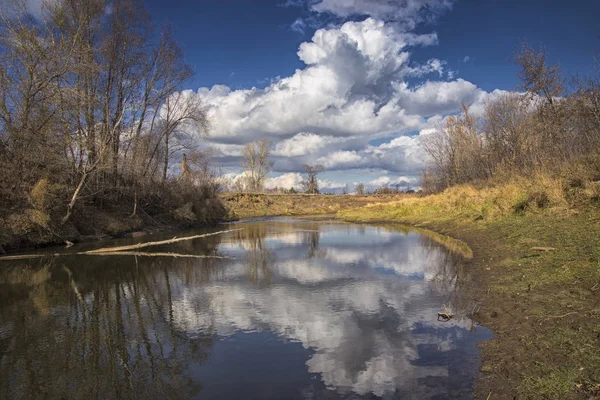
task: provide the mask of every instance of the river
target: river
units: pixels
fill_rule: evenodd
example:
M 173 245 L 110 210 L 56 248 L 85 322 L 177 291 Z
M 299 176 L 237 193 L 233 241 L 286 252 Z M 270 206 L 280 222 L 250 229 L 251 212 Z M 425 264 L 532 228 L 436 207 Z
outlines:
M 240 229 L 234 232 L 139 251 L 203 255 L 203 259 L 160 256 L 92 256 L 76 255 L 1 263 L 0 268 L 0 398 L 7 399 L 172 399 L 450 399 L 471 398 L 479 367 L 477 343 L 493 335 L 467 317 L 473 305 L 468 298 L 468 254 L 434 236 L 391 225 L 372 226 L 288 218 L 273 218 L 230 224 L 212 230 Z M 446 309 L 455 315 L 450 321 L 438 321 L 438 313 Z M 113 243 L 75 245 L 68 253 Z M 174 234 L 159 234 L 143 240 L 166 239 Z M 118 245 L 136 243 L 141 239 L 118 240 Z

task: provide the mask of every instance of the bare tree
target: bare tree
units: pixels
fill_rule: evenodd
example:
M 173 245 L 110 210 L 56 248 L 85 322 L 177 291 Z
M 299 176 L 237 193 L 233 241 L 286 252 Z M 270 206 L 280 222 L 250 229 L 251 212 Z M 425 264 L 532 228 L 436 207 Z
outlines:
M 271 142 L 265 138 L 257 141 L 249 143 L 245 146 L 242 152 L 242 166 L 247 170 L 248 186 L 248 190 L 253 191 L 262 191 L 264 187 L 264 181 L 267 175 L 271 170 L 273 166 L 273 162 L 269 159 Z
M 232 186 L 234 191 L 239 193 L 244 191 L 246 187 L 246 183 L 244 177 L 238 177 L 233 181 L 233 185 Z
M 105 199 L 126 201 L 131 194 L 136 208 L 143 190 L 149 200 L 173 190 L 167 175 L 173 161 L 180 160 L 179 153 L 196 154 L 198 137 L 208 132 L 208 121 L 199 99 L 194 93 L 182 91 L 183 84 L 193 73 L 169 29 L 157 35 L 146 11 L 139 0 L 116 0 L 110 2 L 111 13 L 107 13 L 107 0 L 66 0 L 46 2 L 42 20 L 27 14 L 24 0 L 5 0 L 0 11 L 0 181 L 0 203 L 10 205 L 0 211 L 0 219 L 7 213 L 23 214 L 31 191 L 43 179 L 49 182 L 44 187 L 60 192 L 60 209 L 66 208 L 66 214 L 38 217 L 45 229 L 51 219 L 56 228 L 69 221 L 81 199 L 89 199 L 91 204 L 106 204 Z M 196 166 L 190 157 L 190 178 L 184 181 L 210 190 L 201 191 L 208 196 L 214 191 L 208 181 L 214 177 L 205 166 Z M 194 194 L 177 198 L 203 199 L 203 194 Z M 33 221 L 27 228 L 33 231 L 37 223 Z M 14 2 L 14 7 L 3 7 Z M 144 201 L 149 207 L 153 201 Z
M 359 195 L 364 195 L 365 193 L 365 185 L 362 183 L 360 183 L 356 185 L 356 194 Z
M 185 91 L 183 92 L 178 92 L 168 97 L 163 106 L 161 118 L 161 122 L 158 127 L 159 131 L 159 136 L 164 141 L 163 180 L 166 180 L 169 166 L 170 155 L 186 147 L 186 140 L 191 135 L 199 136 L 208 134 L 209 125 L 207 117 L 200 100 L 192 91 Z M 179 135 L 176 142 L 172 140 L 175 135 Z
M 434 132 L 421 137 L 421 146 L 429 156 L 434 167 L 429 171 L 434 173 L 433 179 L 439 189 L 478 179 L 485 179 L 491 175 L 487 155 L 482 136 L 478 130 L 479 124 L 469 115 L 467 105 L 462 105 L 463 111 L 462 115 L 451 116 L 447 118 L 445 125 L 439 126 Z
M 534 168 L 540 155 L 536 150 L 539 144 L 536 135 L 532 134 L 530 127 L 532 115 L 529 105 L 531 99 L 516 93 L 512 93 L 501 96 L 487 105 L 485 109 L 484 133 L 488 149 L 494 168 L 501 165 L 510 169 L 524 172 Z
M 517 75 L 521 82 L 519 88 L 525 90 L 530 93 L 544 97 L 549 104 L 553 104 L 556 98 L 560 96 L 564 93 L 564 81 L 558 65 L 548 65 L 546 58 L 546 54 L 544 50 L 537 51 L 532 48 L 525 42 L 524 42 L 515 57 L 516 64 L 519 66 L 520 70 Z
M 314 194 L 318 194 L 319 192 L 318 181 L 317 177 L 319 173 L 321 173 L 324 169 L 323 165 L 318 164 L 316 165 L 304 164 L 305 175 L 305 179 L 301 183 L 305 193 Z

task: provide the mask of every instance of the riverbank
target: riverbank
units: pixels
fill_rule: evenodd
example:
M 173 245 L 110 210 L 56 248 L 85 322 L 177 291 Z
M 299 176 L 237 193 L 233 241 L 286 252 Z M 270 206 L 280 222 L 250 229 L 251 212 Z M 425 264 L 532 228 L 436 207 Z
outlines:
M 488 399 L 522 398 L 587 399 L 600 397 L 600 212 L 593 197 L 578 192 L 566 195 L 557 182 L 515 182 L 477 190 L 469 186 L 453 188 L 439 195 L 401 200 L 393 203 L 374 205 L 338 212 L 338 218 L 354 222 L 395 222 L 421 227 L 452 236 L 469 244 L 473 251 L 473 295 L 480 306 L 474 316 L 477 321 L 494 330 L 497 338 L 482 344 L 483 374 L 476 384 L 477 398 Z
M 453 188 L 441 194 L 419 198 L 413 195 L 383 196 L 221 194 L 219 204 L 225 205 L 227 219 L 283 215 L 335 215 L 342 220 L 357 222 L 393 222 L 420 227 L 453 237 L 467 243 L 472 250 L 473 297 L 478 304 L 473 318 L 495 331 L 497 338 L 482 344 L 483 373 L 476 385 L 477 398 L 485 399 L 523 398 L 588 399 L 600 396 L 600 216 L 596 182 L 576 188 L 551 180 L 534 181 L 515 181 L 484 188 L 466 186 Z M 112 215 L 77 214 L 72 221 L 119 235 L 126 230 L 154 229 L 155 218 L 144 221 L 139 213 L 135 218 L 122 212 Z
M 130 193 L 126 195 L 81 200 L 74 209 L 68 221 L 64 222 L 64 199 L 56 200 L 47 194 L 49 190 L 32 191 L 30 204 L 0 210 L 0 254 L 20 252 L 42 247 L 126 237 L 140 237 L 148 233 L 164 231 L 177 231 L 189 228 L 214 225 L 227 219 L 227 209 L 219 197 L 193 188 L 186 190 L 165 190 L 168 188 L 159 188 L 153 193 L 144 197 Z
M 420 227 L 451 236 L 467 243 L 472 249 L 473 296 L 478 304 L 474 317 L 477 321 L 494 330 L 497 338 L 482 344 L 483 373 L 476 385 L 477 398 L 485 399 L 523 398 L 588 399 L 600 395 L 600 211 L 598 207 L 598 182 L 581 185 L 541 177 L 537 181 L 521 180 L 480 188 L 468 186 L 453 188 L 441 194 L 424 197 L 408 196 L 388 199 L 365 196 L 297 196 L 241 195 L 223 199 L 234 215 L 243 218 L 266 216 L 329 213 L 337 209 L 337 218 L 353 222 L 393 222 Z
M 248 193 L 223 193 L 218 195 L 228 209 L 227 220 L 232 220 L 261 217 L 278 216 L 333 215 L 342 210 L 360 207 L 372 204 L 377 204 L 393 202 L 406 198 L 412 198 L 417 196 L 410 194 L 370 195 L 320 195 L 298 194 L 270 194 Z

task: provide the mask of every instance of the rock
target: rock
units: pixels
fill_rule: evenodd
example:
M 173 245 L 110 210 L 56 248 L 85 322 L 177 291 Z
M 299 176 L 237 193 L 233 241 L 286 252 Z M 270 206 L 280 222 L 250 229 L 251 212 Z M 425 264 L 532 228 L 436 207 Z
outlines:
M 531 247 L 531 250 L 538 251 L 546 251 L 544 252 L 551 251 L 555 251 L 556 249 L 557 248 L 549 247 Z
M 142 231 L 138 231 L 130 234 L 130 237 L 133 238 L 137 238 L 142 237 L 147 235 L 147 233 Z
M 493 368 L 492 367 L 489 363 L 486 363 L 482 365 L 480 369 L 480 372 L 485 373 L 489 373 L 493 372 Z

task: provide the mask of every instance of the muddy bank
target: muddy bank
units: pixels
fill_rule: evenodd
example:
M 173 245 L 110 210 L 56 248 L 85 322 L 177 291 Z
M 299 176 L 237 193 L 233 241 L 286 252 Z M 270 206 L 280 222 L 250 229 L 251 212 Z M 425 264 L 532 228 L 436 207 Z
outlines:
M 20 230 L 2 226 L 0 234 L 0 254 L 11 254 L 51 246 L 64 245 L 68 246 L 72 243 L 102 241 L 125 237 L 138 238 L 152 233 L 168 231 L 178 231 L 191 228 L 210 226 L 215 225 L 227 219 L 227 209 L 220 201 L 216 201 L 211 204 L 206 205 L 204 209 L 195 212 L 191 207 L 173 210 L 169 212 L 151 215 L 143 211 L 134 215 L 128 210 L 121 208 L 115 208 L 107 210 L 101 210 L 91 207 L 80 209 L 67 224 L 62 225 L 59 223 L 51 224 L 46 227 L 34 226 Z

